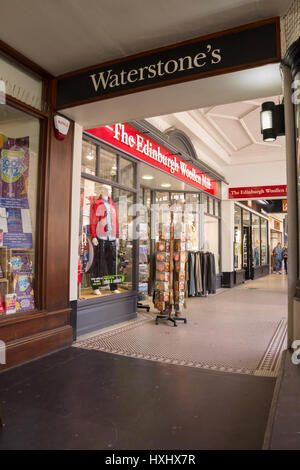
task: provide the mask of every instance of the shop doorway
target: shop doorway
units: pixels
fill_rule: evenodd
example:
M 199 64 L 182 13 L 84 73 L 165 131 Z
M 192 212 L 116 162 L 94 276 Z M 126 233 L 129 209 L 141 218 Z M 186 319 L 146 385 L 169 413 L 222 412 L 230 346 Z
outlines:
M 247 226 L 244 226 L 243 231 L 243 268 L 245 271 L 245 279 L 247 280 L 251 279 L 252 256 L 251 243 L 251 227 Z

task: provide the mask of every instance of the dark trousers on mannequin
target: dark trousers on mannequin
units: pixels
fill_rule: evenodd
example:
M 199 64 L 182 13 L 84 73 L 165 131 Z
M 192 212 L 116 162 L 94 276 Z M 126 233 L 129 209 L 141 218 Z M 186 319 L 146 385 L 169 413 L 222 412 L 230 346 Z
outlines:
M 94 267 L 93 269 L 94 277 L 102 277 L 108 275 L 116 275 L 116 240 L 110 241 L 97 238 L 99 244 L 95 247 L 94 245 Z M 110 286 L 110 290 L 112 291 L 117 289 L 117 285 L 113 282 Z M 100 287 L 92 285 L 94 291 Z

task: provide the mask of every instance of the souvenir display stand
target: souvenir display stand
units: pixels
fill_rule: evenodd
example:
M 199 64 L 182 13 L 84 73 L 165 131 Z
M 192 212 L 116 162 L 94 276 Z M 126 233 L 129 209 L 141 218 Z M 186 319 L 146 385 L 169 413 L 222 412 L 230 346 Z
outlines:
M 160 312 L 156 317 L 156 325 L 161 321 L 171 321 L 175 327 L 178 321 L 182 321 L 187 324 L 187 319 L 182 316 L 182 312 L 186 305 L 186 285 L 187 281 L 186 266 L 186 252 L 185 231 L 181 212 L 177 213 L 174 209 L 170 214 L 170 220 L 159 224 L 159 240 L 156 244 L 155 259 L 155 278 L 154 301 L 154 307 Z

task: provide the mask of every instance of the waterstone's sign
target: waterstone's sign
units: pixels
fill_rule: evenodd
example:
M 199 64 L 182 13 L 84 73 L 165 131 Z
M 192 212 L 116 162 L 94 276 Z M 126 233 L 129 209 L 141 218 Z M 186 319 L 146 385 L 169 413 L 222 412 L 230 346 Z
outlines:
M 278 61 L 280 60 L 279 19 L 273 18 L 211 35 L 125 58 L 61 76 L 57 78 L 56 101 L 57 108 L 64 108 L 88 102 L 94 101 L 161 86 L 205 77 L 217 74 L 231 72 Z
M 87 132 L 127 153 L 168 173 L 204 191 L 213 195 L 217 195 L 217 184 L 215 180 L 202 172 L 197 168 L 189 164 L 184 160 L 173 154 L 166 147 L 158 145 L 156 141 L 138 132 L 136 128 L 127 123 L 116 124 L 87 130 Z

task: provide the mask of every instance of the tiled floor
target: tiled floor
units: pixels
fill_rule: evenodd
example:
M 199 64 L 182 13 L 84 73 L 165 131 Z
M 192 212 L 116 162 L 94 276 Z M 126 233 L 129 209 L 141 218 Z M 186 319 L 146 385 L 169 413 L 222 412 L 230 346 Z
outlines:
M 154 320 L 156 312 L 152 309 L 150 314 L 140 313 L 137 319 L 100 332 L 89 337 L 80 338 L 76 344 L 77 348 L 102 351 L 142 359 L 146 359 L 160 362 L 221 371 L 273 377 L 277 375 L 281 351 L 286 347 L 287 289 L 287 278 L 283 275 L 271 275 L 254 281 L 250 281 L 242 286 L 232 289 L 221 289 L 217 294 L 203 298 L 189 298 L 186 312 L 188 324 L 179 324 L 176 329 L 169 323 L 155 324 Z

